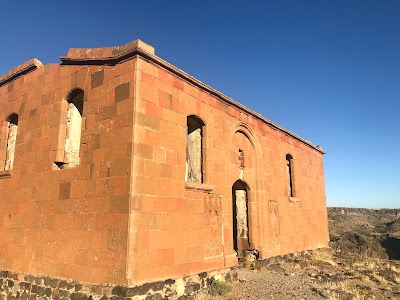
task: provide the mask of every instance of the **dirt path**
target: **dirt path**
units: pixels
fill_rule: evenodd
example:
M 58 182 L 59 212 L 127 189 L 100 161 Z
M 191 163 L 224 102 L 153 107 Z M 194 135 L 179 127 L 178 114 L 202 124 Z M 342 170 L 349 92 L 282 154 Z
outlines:
M 295 274 L 286 272 L 277 268 L 277 270 L 269 270 L 265 269 L 259 270 L 253 270 L 242 269 L 238 270 L 238 275 L 239 283 L 235 284 L 231 292 L 225 295 L 221 299 L 227 300 L 240 299 L 255 299 L 285 299 L 289 300 L 293 299 L 297 300 L 300 299 L 309 300 L 326 299 L 318 295 L 317 291 L 313 291 L 310 285 L 310 281 L 307 277 L 295 275 Z

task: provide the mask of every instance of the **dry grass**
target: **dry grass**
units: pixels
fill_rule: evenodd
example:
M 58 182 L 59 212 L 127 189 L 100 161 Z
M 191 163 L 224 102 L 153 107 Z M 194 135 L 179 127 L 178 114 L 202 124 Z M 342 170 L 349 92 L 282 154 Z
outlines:
M 299 263 L 295 263 L 293 266 L 293 269 L 296 270 L 301 270 L 302 268 L 300 264 Z
M 332 250 L 329 250 L 325 249 L 323 250 L 313 251 L 311 254 L 310 259 L 312 260 L 324 262 L 329 264 L 333 266 L 336 266 L 337 264 L 334 260 Z
M 357 300 L 376 299 L 375 296 L 368 291 L 359 289 L 360 288 L 355 287 L 353 282 L 351 281 L 353 280 L 342 280 L 344 281 L 332 282 L 326 282 L 320 285 L 324 288 L 328 290 L 329 290 L 330 297 L 329 299 L 335 300 L 335 299 L 339 300 L 343 300 L 344 299 L 343 292 L 347 294 L 351 295 L 353 300 Z
M 318 251 L 311 254 L 310 259 L 317 261 L 327 262 L 334 266 L 336 265 L 339 269 L 332 274 L 334 274 L 341 269 L 336 277 L 335 281 L 328 279 L 314 282 L 321 288 L 326 290 L 329 294 L 331 299 L 345 299 L 349 297 L 356 300 L 373 299 L 379 299 L 379 293 L 378 288 L 385 287 L 389 287 L 394 284 L 400 284 L 400 265 L 396 262 L 386 260 L 377 258 L 363 257 L 353 261 L 349 260 L 343 266 L 343 260 L 341 264 L 337 264 L 338 260 L 330 251 Z M 329 267 L 327 273 L 331 271 Z
M 372 271 L 376 270 L 379 265 L 380 265 L 379 262 L 377 262 L 373 260 L 366 260 L 364 261 L 357 261 L 352 264 L 353 267 L 357 269 L 367 270 Z
M 378 274 L 374 272 L 374 273 L 371 274 L 372 277 L 376 279 L 379 283 L 383 285 L 387 285 L 390 284 L 385 278 Z
M 400 274 L 400 266 L 391 264 L 389 264 L 388 268 L 391 269 L 391 270 L 396 272 Z
M 395 279 L 396 283 L 399 283 L 400 285 L 400 274 L 396 275 L 395 274 Z
M 200 291 L 202 292 L 198 292 L 194 297 L 194 300 L 208 300 L 215 299 L 217 298 L 213 298 L 207 291 Z
M 375 299 L 377 298 L 373 295 L 366 293 L 366 292 L 355 289 L 352 294 L 353 294 L 354 300 L 362 300 L 371 299 Z
M 195 300 L 216 300 L 223 299 L 223 295 L 225 295 L 231 291 L 232 289 L 233 283 L 227 282 L 218 281 L 214 281 L 208 288 L 207 290 L 204 290 L 197 293 L 194 297 Z

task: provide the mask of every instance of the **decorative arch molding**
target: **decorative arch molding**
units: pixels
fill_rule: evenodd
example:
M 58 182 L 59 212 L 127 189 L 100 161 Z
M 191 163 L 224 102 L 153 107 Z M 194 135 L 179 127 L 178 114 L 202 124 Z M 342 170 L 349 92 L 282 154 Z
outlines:
M 261 145 L 256 135 L 253 130 L 247 123 L 240 121 L 236 125 L 230 135 L 229 141 L 232 142 L 234 135 L 238 132 L 244 134 L 248 139 L 253 147 L 255 154 L 255 158 L 256 182 L 256 186 L 252 190 L 263 190 L 264 187 L 262 183 L 261 177 L 263 173 L 263 153 Z M 227 148 L 227 157 L 229 157 L 229 153 L 231 144 L 229 144 Z
M 240 121 L 236 125 L 233 132 L 231 133 L 230 138 L 230 142 L 233 138 L 236 132 L 240 132 L 246 136 L 249 140 L 256 152 L 257 156 L 258 157 L 262 157 L 262 148 L 260 143 L 254 132 L 248 124 L 244 122 Z
M 255 156 L 253 159 L 254 163 L 255 175 L 254 183 L 250 184 L 240 178 L 230 179 L 229 185 L 230 183 L 229 189 L 231 189 L 233 185 L 239 179 L 247 184 L 248 192 L 248 197 L 249 209 L 254 206 L 256 211 L 260 212 L 254 217 L 249 213 L 248 223 L 249 227 L 249 232 L 250 248 L 259 250 L 261 243 L 260 237 L 264 236 L 265 227 L 264 229 L 262 225 L 266 222 L 264 214 L 262 214 L 262 202 L 265 191 L 264 182 L 262 179 L 264 167 L 262 146 L 257 136 L 249 124 L 239 121 L 234 127 L 229 136 L 229 142 L 226 151 L 227 158 L 229 157 L 233 139 L 235 134 L 238 132 L 246 136 L 253 148 Z M 230 224 L 233 224 L 231 229 L 233 233 L 234 218 L 233 213 L 234 211 L 232 198 L 229 202 L 229 210 Z M 232 240 L 232 246 L 236 243 Z M 229 170 L 229 166 L 227 166 L 226 170 Z M 228 194 L 233 194 L 230 190 Z M 226 164 L 230 164 L 229 160 Z M 232 238 L 233 234 L 231 234 Z

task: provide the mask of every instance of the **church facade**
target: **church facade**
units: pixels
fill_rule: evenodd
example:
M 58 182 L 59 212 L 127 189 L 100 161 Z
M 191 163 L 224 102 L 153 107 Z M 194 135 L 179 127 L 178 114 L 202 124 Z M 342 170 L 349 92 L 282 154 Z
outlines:
M 45 275 L 51 278 L 62 278 L 84 283 L 129 286 L 233 267 L 246 250 L 259 250 L 259 259 L 328 246 L 328 226 L 323 167 L 323 150 L 210 87 L 155 55 L 153 47 L 138 40 L 122 46 L 84 49 L 72 48 L 59 64 L 43 64 L 35 58 L 0 76 L 0 247 L 0 269 L 21 274 Z

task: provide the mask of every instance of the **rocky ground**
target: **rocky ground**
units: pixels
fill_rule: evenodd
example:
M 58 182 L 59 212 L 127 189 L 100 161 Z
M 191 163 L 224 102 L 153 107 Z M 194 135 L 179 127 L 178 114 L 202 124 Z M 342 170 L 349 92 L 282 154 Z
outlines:
M 248 263 L 238 270 L 238 281 L 228 284 L 216 284 L 210 293 L 202 293 L 197 296 L 197 300 L 214 299 L 227 300 L 254 299 L 400 299 L 400 210 L 377 210 L 338 208 L 329 208 L 330 249 L 323 249 L 288 255 L 254 263 Z

